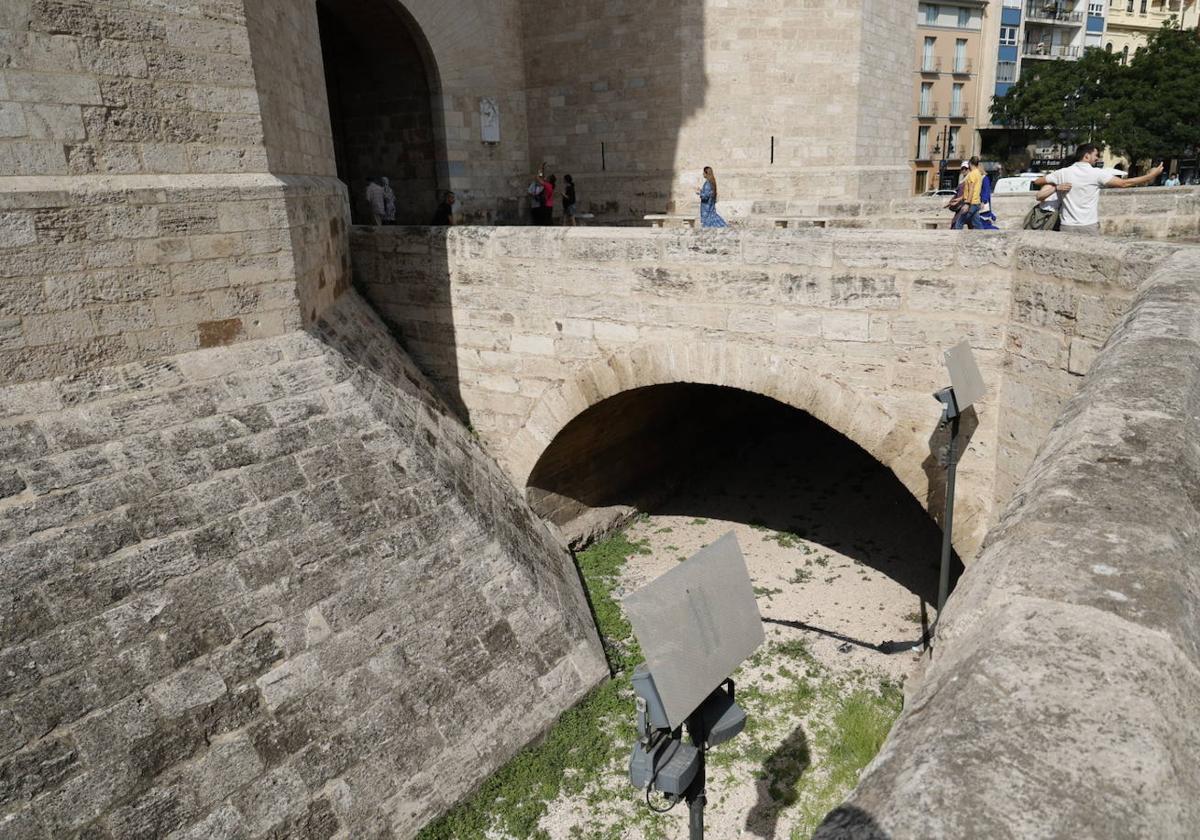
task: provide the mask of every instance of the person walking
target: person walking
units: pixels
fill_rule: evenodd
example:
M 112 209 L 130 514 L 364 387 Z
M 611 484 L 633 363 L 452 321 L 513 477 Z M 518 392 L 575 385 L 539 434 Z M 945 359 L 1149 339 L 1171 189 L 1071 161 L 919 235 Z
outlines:
M 452 226 L 455 224 L 453 214 L 453 207 L 456 199 L 454 192 L 446 192 L 441 203 L 437 207 L 431 223 L 432 226 Z
M 722 228 L 727 227 L 727 223 L 717 212 L 715 208 L 718 197 L 717 183 L 714 172 L 710 166 L 704 166 L 703 171 L 703 181 L 697 192 L 700 199 L 700 216 L 701 226 L 705 228 Z
M 568 226 L 574 226 L 577 224 L 576 213 L 576 206 L 577 198 L 575 185 L 572 177 L 569 173 L 564 176 L 564 186 L 562 194 L 563 216 L 564 224 Z
M 396 197 L 394 192 L 390 186 L 389 180 L 386 176 L 380 178 L 380 182 L 383 192 L 383 208 L 382 223 L 385 225 L 396 225 Z
M 1100 151 L 1096 144 L 1081 144 L 1076 150 L 1074 164 L 1038 178 L 1032 183 L 1039 188 L 1049 184 L 1058 187 L 1062 198 L 1060 231 L 1088 235 L 1099 235 L 1099 196 L 1101 188 L 1126 188 L 1139 186 L 1152 182 L 1160 176 L 1164 167 L 1160 163 L 1144 175 L 1132 178 L 1118 176 L 1115 170 L 1098 168 L 1094 166 L 1100 157 Z
M 969 162 L 969 171 L 964 182 L 963 191 L 963 204 L 965 211 L 957 215 L 951 229 L 960 230 L 965 224 L 975 228 L 980 226 L 978 216 L 982 207 L 983 174 L 979 158 L 973 155 Z
M 378 226 L 382 224 L 386 210 L 385 193 L 378 177 L 369 175 L 365 194 L 365 198 L 368 210 L 368 224 Z

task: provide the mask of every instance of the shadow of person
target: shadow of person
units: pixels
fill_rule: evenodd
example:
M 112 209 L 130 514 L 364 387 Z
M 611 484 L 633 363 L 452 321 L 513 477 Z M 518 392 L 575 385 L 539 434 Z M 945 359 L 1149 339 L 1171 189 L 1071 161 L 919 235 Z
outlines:
M 796 784 L 811 764 L 811 757 L 807 737 L 802 727 L 796 727 L 764 761 L 761 775 L 756 784 L 757 801 L 747 815 L 746 828 L 753 835 L 764 838 L 774 838 L 781 810 L 795 803 L 798 797 Z
M 852 805 L 841 805 L 828 814 L 814 834 L 812 840 L 891 840 L 890 836 L 879 825 L 869 813 Z

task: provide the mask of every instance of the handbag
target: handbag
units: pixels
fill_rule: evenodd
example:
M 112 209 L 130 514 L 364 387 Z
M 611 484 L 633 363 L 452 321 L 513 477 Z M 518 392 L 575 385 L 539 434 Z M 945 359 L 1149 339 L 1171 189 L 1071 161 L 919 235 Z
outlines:
M 1024 219 L 1022 227 L 1027 230 L 1055 230 L 1059 222 L 1059 211 L 1043 209 L 1035 205 L 1031 207 Z

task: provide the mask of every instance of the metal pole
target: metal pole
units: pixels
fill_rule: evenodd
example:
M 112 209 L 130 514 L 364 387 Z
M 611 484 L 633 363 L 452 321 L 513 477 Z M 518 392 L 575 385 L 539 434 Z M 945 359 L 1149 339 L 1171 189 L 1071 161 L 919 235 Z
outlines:
M 950 421 L 950 436 L 948 448 L 947 479 L 939 587 L 937 621 L 940 623 L 944 606 L 948 597 L 950 563 L 952 548 L 952 538 L 956 464 L 957 456 L 956 447 L 959 430 L 960 417 L 956 414 Z
M 686 795 L 689 811 L 689 840 L 704 840 L 704 811 L 706 803 L 706 761 L 705 748 L 706 734 L 703 727 L 703 714 L 698 709 L 688 723 L 688 731 L 693 744 L 699 751 L 699 769 Z

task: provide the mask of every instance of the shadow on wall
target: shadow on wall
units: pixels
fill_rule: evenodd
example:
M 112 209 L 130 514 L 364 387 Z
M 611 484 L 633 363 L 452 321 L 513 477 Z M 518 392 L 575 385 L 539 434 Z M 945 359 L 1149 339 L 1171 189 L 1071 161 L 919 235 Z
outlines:
M 544 160 L 556 175 L 572 174 L 579 188 L 580 209 L 604 218 L 640 219 L 644 213 L 661 212 L 670 202 L 678 142 L 683 124 L 703 107 L 707 85 L 705 73 L 705 9 L 703 0 L 582 0 L 578 2 L 524 2 L 525 53 L 530 160 L 535 167 Z
M 599 403 L 572 420 L 549 445 L 531 474 L 526 494 L 535 511 L 567 531 L 598 508 L 629 505 L 650 513 L 704 517 L 748 524 L 762 528 L 766 538 L 812 540 L 880 571 L 926 602 L 936 602 L 941 531 L 893 473 L 844 436 L 805 413 L 769 398 L 727 387 L 678 383 L 630 390 Z
M 460 391 L 457 339 L 450 296 L 448 227 L 385 227 L 360 226 L 353 229 L 350 241 L 356 283 L 366 300 L 393 316 L 384 320 L 392 334 L 426 376 L 433 382 L 442 398 L 468 426 L 471 418 Z M 486 236 L 485 228 L 460 228 L 455 238 L 460 247 L 469 247 L 474 230 Z M 495 311 L 496 327 L 506 318 L 511 326 L 512 315 Z M 370 284 L 370 278 L 387 277 L 386 283 Z M 387 261 L 386 271 L 374 265 L 374 260 Z M 368 237 L 379 237 L 379 248 L 375 243 L 365 244 Z M 398 325 L 398 321 L 410 325 L 403 330 Z
M 921 465 L 927 479 L 928 489 L 926 494 L 925 507 L 940 525 L 944 521 L 947 481 L 948 448 L 950 439 L 950 427 L 939 423 L 934 429 L 928 440 L 928 454 Z M 976 409 L 972 405 L 961 413 L 959 433 L 956 445 L 956 461 L 960 463 L 979 425 Z

